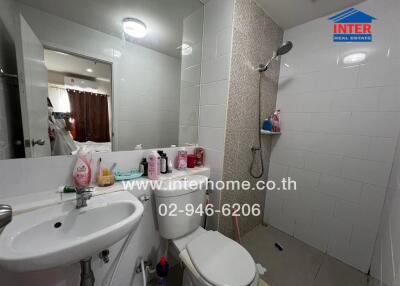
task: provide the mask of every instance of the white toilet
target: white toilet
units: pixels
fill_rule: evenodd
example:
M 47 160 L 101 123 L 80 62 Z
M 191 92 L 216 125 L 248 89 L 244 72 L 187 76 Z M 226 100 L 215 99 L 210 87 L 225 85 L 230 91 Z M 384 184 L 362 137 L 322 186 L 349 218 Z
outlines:
M 162 186 L 155 190 L 155 196 L 157 208 L 157 213 L 160 235 L 166 239 L 171 239 L 174 246 L 179 253 L 179 257 L 185 266 L 183 281 L 183 286 L 257 286 L 259 278 L 254 260 L 244 247 L 227 237 L 216 231 L 207 231 L 200 226 L 201 222 L 201 215 L 197 213 L 190 216 L 186 214 L 187 209 L 187 205 L 192 205 L 196 211 L 198 206 L 205 203 L 205 198 L 207 186 L 207 176 L 192 175 L 182 179 L 187 184 L 173 184 L 167 181 L 162 184 Z M 193 189 L 192 181 L 195 181 L 197 187 Z

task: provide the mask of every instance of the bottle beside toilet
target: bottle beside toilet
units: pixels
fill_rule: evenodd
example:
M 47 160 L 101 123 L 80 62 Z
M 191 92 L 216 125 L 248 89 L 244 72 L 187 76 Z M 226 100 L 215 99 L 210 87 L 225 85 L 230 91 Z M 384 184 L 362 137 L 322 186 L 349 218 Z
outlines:
M 160 176 L 160 155 L 155 151 L 151 151 L 148 158 L 148 178 L 151 180 L 158 180 Z

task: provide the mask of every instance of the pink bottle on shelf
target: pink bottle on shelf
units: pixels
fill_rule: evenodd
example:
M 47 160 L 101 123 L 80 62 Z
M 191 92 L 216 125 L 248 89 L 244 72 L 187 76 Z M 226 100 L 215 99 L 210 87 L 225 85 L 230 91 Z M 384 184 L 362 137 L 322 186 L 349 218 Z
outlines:
M 272 116 L 272 131 L 275 132 L 281 132 L 280 125 L 280 110 L 275 110 L 274 114 Z
M 160 157 L 158 153 L 155 151 L 151 151 L 153 152 L 150 152 L 148 160 L 148 178 L 151 180 L 158 180 L 160 175 Z
M 180 148 L 177 153 L 176 160 L 176 169 L 181 170 L 182 170 L 187 168 L 187 152 L 185 148 Z

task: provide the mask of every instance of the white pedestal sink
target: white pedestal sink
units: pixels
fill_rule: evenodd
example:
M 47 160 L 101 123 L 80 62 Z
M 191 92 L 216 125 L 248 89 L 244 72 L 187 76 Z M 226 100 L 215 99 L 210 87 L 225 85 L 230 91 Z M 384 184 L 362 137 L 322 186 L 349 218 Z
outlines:
M 82 259 L 95 255 L 100 251 L 114 244 L 133 231 L 140 221 L 144 209 L 142 203 L 134 196 L 125 190 L 113 193 L 97 196 L 88 201 L 88 206 L 80 209 L 75 209 L 75 201 L 71 201 L 15 216 L 11 222 L 0 235 L 0 266 L 7 269 L 18 272 L 42 270 L 78 262 Z

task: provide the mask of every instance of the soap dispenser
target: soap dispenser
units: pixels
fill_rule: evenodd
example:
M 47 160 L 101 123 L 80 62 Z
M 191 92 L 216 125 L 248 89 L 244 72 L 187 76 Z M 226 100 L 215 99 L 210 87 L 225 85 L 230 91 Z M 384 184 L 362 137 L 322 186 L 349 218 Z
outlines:
M 143 158 L 139 165 L 139 173 L 140 171 L 143 175 L 141 176 L 148 176 L 148 163 L 146 159 L 147 158 Z

